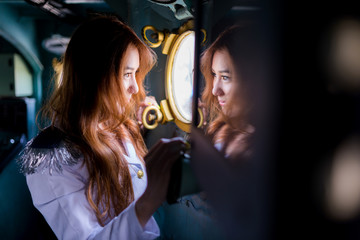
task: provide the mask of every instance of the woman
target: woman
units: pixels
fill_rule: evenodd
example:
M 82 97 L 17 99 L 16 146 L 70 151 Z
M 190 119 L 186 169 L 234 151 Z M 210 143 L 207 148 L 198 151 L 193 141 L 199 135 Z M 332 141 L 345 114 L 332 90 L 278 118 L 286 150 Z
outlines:
M 209 112 L 209 122 L 206 132 L 211 139 L 213 144 L 223 154 L 217 154 L 210 144 L 200 144 L 201 135 L 194 131 L 193 136 L 198 139 L 194 144 L 200 146 L 197 150 L 193 150 L 195 172 L 199 179 L 199 183 L 206 193 L 206 199 L 216 213 L 218 222 L 227 237 L 239 239 L 261 239 L 266 238 L 263 232 L 266 216 L 265 205 L 266 200 L 263 182 L 266 156 L 261 154 L 268 151 L 265 146 L 269 144 L 265 120 L 268 116 L 266 111 L 268 98 L 265 89 L 267 69 L 267 48 L 264 39 L 265 34 L 261 21 L 253 20 L 225 29 L 203 54 L 201 60 L 201 69 L 206 81 L 202 96 L 202 100 Z M 203 168 L 204 163 L 208 165 L 208 169 Z
M 22 170 L 26 175 L 28 185 L 35 206 L 41 212 L 59 239 L 153 239 L 159 235 L 159 229 L 152 215 L 165 199 L 171 166 L 185 146 L 183 140 L 178 138 L 161 140 L 147 153 L 135 116 L 137 111 L 145 97 L 143 82 L 145 76 L 155 64 L 156 56 L 149 48 L 145 46 L 132 30 L 114 17 L 98 16 L 83 23 L 74 33 L 67 48 L 63 61 L 62 79 L 41 112 L 50 119 L 50 126 L 27 144 L 22 156 Z
M 208 112 L 209 120 L 207 131 L 215 146 L 224 154 L 232 169 L 237 169 L 243 161 L 238 160 L 248 159 L 251 154 L 251 137 L 255 130 L 250 113 L 252 107 L 247 100 L 248 100 L 252 90 L 250 86 L 256 76 L 251 74 L 254 68 L 248 63 L 254 64 L 249 50 L 253 48 L 248 43 L 255 43 L 254 39 L 247 41 L 254 36 L 248 26 L 233 26 L 221 33 L 218 37 L 204 52 L 201 59 L 201 69 L 206 81 L 201 104 Z M 177 200 L 177 204 L 170 205 L 165 202 L 155 215 L 161 229 L 161 239 L 216 239 L 237 238 L 247 232 L 241 228 L 247 224 L 236 225 L 237 221 L 225 219 L 227 224 L 240 231 L 235 235 L 226 236 L 228 227 L 223 225 L 224 219 L 218 217 L 224 214 L 220 211 L 221 207 L 214 208 L 213 203 L 220 202 L 216 198 L 223 199 L 231 204 L 233 199 L 224 195 L 230 193 L 234 196 L 238 196 L 237 189 L 231 188 L 237 183 L 233 182 L 225 185 L 217 184 L 225 180 L 227 176 L 221 176 L 221 171 L 216 172 L 220 177 L 214 177 L 214 173 L 209 174 L 208 168 L 203 166 L 211 162 L 212 155 L 208 149 L 201 147 L 200 152 L 201 163 L 196 174 L 201 185 L 204 181 L 208 184 L 216 182 L 210 190 L 191 195 L 184 196 Z M 231 171 L 232 176 L 236 176 L 240 171 Z M 245 196 L 238 203 L 244 203 Z M 239 217 L 249 216 L 246 213 Z M 193 162 L 194 166 L 200 161 Z M 220 189 L 216 189 L 216 184 Z M 239 208 L 231 205 L 235 209 Z
M 201 60 L 201 70 L 205 78 L 205 88 L 202 95 L 202 100 L 209 113 L 209 124 L 206 130 L 217 149 L 223 152 L 226 158 L 233 160 L 242 156 L 245 157 L 251 153 L 250 149 L 251 135 L 255 131 L 254 117 L 252 113 L 254 102 L 253 97 L 250 101 L 250 96 L 258 95 L 259 88 L 256 93 L 253 86 L 256 85 L 257 71 L 256 52 L 259 51 L 254 48 L 256 39 L 252 27 L 243 25 L 245 26 L 233 26 L 223 31 L 207 50 L 203 54 Z

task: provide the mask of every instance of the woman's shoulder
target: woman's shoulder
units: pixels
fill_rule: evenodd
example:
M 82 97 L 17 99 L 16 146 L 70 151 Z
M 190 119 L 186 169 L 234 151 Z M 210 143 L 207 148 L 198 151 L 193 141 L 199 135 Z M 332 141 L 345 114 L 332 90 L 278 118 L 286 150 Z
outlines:
M 20 165 L 20 171 L 25 174 L 31 174 L 39 172 L 43 173 L 48 170 L 50 175 L 55 171 L 61 173 L 64 166 L 70 166 L 74 165 L 78 163 L 81 156 L 81 152 L 75 148 L 73 144 L 60 129 L 50 126 L 43 130 L 34 138 L 29 141 L 19 155 L 18 161 Z

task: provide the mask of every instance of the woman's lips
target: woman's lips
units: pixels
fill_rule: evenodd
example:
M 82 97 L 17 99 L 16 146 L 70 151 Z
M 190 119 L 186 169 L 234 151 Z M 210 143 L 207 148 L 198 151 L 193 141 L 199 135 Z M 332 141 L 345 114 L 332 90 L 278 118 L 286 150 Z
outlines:
M 225 101 L 222 100 L 218 100 L 219 104 L 222 106 L 226 105 L 225 104 Z

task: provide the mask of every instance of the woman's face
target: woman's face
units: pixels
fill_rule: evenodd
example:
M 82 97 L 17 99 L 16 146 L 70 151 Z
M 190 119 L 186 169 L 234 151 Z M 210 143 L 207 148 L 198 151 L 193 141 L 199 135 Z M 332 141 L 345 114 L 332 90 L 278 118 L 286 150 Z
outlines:
M 212 94 L 217 98 L 220 105 L 223 110 L 226 105 L 230 100 L 232 93 L 233 89 L 236 87 L 235 84 L 236 79 L 235 70 L 232 60 L 227 50 L 223 49 L 224 50 L 219 50 L 215 52 L 213 56 L 212 65 L 213 83 Z
M 124 55 L 123 68 L 122 70 L 123 74 L 122 78 L 126 96 L 129 102 L 131 99 L 132 95 L 137 93 L 139 89 L 139 88 L 136 81 L 136 74 L 138 70 L 139 66 L 139 54 L 138 50 L 135 46 L 131 45 L 130 44 Z

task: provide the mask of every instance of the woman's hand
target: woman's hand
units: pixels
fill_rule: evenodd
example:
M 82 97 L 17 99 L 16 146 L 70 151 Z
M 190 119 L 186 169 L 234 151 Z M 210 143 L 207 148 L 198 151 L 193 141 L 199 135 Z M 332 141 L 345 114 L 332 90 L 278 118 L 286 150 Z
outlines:
M 156 210 L 166 198 L 170 177 L 171 169 L 175 161 L 179 158 L 186 148 L 186 143 L 181 137 L 177 137 L 170 139 L 161 139 L 148 153 L 144 158 L 146 165 L 148 184 L 144 193 L 138 200 L 135 205 L 136 214 L 142 226 L 144 226 Z
M 159 106 L 155 98 L 156 97 L 150 96 L 146 96 L 144 101 L 140 103 L 140 105 L 137 111 L 136 117 L 139 125 L 142 126 L 142 115 L 145 108 L 149 106 Z

